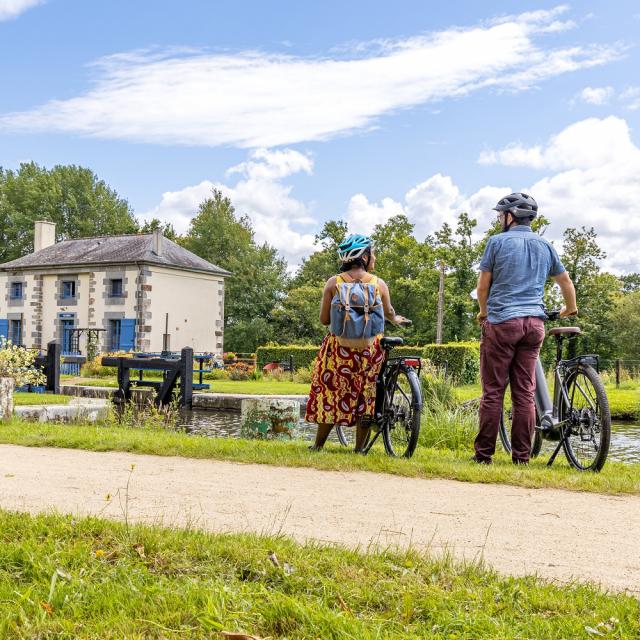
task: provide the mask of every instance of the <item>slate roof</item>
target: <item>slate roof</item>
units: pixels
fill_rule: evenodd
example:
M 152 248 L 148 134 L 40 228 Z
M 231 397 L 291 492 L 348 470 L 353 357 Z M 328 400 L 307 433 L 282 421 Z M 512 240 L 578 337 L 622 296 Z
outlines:
M 122 264 L 142 262 L 144 263 L 223 275 L 232 275 L 228 271 L 208 262 L 166 238 L 162 239 L 162 255 L 156 255 L 153 251 L 153 234 L 140 234 L 136 235 L 108 236 L 65 240 L 12 261 L 0 265 L 0 270 L 11 270 L 34 269 L 50 267 Z

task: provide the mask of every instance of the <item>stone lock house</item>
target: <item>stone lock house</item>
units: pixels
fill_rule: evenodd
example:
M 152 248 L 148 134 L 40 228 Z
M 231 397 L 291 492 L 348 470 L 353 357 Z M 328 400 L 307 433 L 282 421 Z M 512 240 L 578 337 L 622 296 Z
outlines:
M 221 354 L 223 345 L 224 307 L 224 284 L 229 272 L 206 261 L 164 237 L 160 231 L 149 234 L 95 237 L 55 242 L 55 223 L 35 222 L 34 253 L 0 265 L 0 334 L 16 344 L 43 350 L 49 341 L 56 339 L 62 342 L 62 353 L 86 353 L 87 329 L 99 329 L 99 346 L 102 351 L 132 350 L 152 353 L 192 347 L 194 351 Z

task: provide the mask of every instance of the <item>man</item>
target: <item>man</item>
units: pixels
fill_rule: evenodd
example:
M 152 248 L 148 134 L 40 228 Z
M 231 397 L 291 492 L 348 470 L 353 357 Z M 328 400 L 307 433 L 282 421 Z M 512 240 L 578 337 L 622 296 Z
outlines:
M 512 460 L 514 464 L 528 464 L 535 425 L 535 366 L 545 336 L 543 299 L 545 282 L 551 275 L 560 287 L 565 303 L 560 315 L 566 317 L 577 314 L 575 289 L 553 246 L 546 240 L 531 230 L 531 223 L 537 215 L 538 207 L 534 198 L 524 193 L 514 193 L 501 199 L 495 208 L 503 232 L 489 239 L 480 266 L 477 293 L 480 310 L 477 317 L 482 329 L 481 352 L 481 376 L 483 393 L 480 408 L 479 432 L 475 440 L 475 453 L 473 460 L 478 463 L 490 464 L 495 450 L 506 385 L 510 384 L 512 401 Z

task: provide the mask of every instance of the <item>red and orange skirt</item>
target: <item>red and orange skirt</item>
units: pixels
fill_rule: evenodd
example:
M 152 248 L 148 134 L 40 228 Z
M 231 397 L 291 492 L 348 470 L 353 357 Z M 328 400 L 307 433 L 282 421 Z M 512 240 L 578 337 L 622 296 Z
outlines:
M 328 334 L 324 340 L 314 364 L 310 394 L 306 409 L 306 420 L 313 423 L 354 426 L 360 418 L 373 416 L 375 408 L 376 381 L 384 359 L 384 354 L 378 338 L 368 347 L 356 349 L 340 345 L 335 335 Z

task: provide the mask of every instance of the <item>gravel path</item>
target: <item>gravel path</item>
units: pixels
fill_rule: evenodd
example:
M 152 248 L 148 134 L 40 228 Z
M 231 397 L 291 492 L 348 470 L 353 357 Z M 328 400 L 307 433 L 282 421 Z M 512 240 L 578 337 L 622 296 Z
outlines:
M 546 489 L 527 489 L 503 485 L 463 483 L 454 481 L 414 479 L 364 472 L 335 472 L 155 456 L 0 445 L 0 507 L 31 512 L 52 511 L 123 519 L 126 508 L 131 521 L 203 528 L 213 531 L 253 531 L 269 534 L 286 533 L 301 541 L 311 539 L 368 548 L 372 545 L 429 548 L 437 553 L 447 549 L 462 559 L 481 558 L 501 572 L 518 575 L 534 573 L 556 581 L 589 580 L 609 589 L 640 594 L 640 497 L 621 497 Z M 124 490 L 130 477 L 127 503 Z

